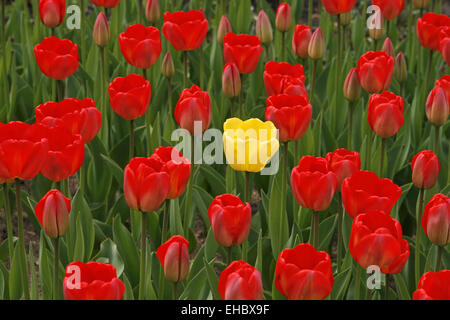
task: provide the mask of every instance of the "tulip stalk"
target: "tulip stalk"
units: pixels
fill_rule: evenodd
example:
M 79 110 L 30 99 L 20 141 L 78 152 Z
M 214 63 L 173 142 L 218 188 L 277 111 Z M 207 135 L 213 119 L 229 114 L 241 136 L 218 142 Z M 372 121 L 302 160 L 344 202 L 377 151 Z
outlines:
M 11 261 L 12 261 L 14 250 L 13 238 L 12 217 L 10 204 L 9 200 L 8 187 L 7 183 L 3 183 L 4 200 L 5 212 L 7 223 L 8 240 L 9 256 Z
M 308 25 L 311 26 L 312 26 L 312 20 L 313 4 L 313 0 L 309 0 L 308 7 Z
M 355 261 L 356 269 L 355 283 L 354 292 L 354 300 L 359 300 L 360 296 L 360 283 L 361 279 L 362 267 L 356 262 Z
M 355 102 L 353 101 L 349 101 L 349 123 L 348 136 L 348 140 L 347 144 L 348 148 L 350 151 L 353 150 L 352 147 L 353 121 L 354 110 L 355 106 Z
M 86 15 L 86 5 L 85 1 L 87 0 L 81 0 L 81 29 L 80 33 L 81 39 L 81 59 L 84 64 L 86 61 L 86 54 L 85 35 Z
M 338 199 L 338 233 L 337 254 L 337 267 L 338 273 L 341 271 L 342 267 L 342 242 L 343 234 L 342 236 L 343 220 L 343 206 L 341 194 L 339 192 Z
M 310 96 L 311 104 L 313 104 L 314 98 L 314 90 L 316 77 L 318 61 L 316 58 L 313 62 L 312 78 L 311 83 L 310 92 Z
M 53 299 L 58 301 L 59 297 L 58 293 L 59 291 L 58 279 L 59 269 L 59 236 L 54 239 L 54 270 L 53 295 Z
M 381 139 L 381 143 L 380 166 L 380 172 L 379 170 L 380 178 L 384 177 L 383 176 L 384 167 L 385 149 L 386 139 L 384 138 Z
M 139 295 L 139 300 L 145 300 L 146 279 L 145 274 L 146 276 L 146 237 L 147 227 L 146 229 L 147 222 L 147 218 L 146 213 L 142 212 L 141 213 L 141 247 L 140 268 L 140 274 Z
M 129 159 L 131 160 L 134 156 L 134 120 L 130 120 L 130 129 L 129 146 Z
M 163 243 L 167 240 L 168 226 L 169 213 L 170 205 L 170 201 L 168 198 L 165 202 L 163 219 L 163 223 L 162 236 L 161 243 Z
M 433 147 L 433 151 L 437 156 L 438 154 L 439 140 L 440 130 L 440 126 L 435 125 L 434 128 L 434 138 Z
M 417 213 L 416 220 L 416 233 L 415 254 L 415 274 L 416 286 L 418 285 L 420 278 L 421 274 L 420 269 L 420 255 L 421 235 L 421 231 L 420 233 L 422 215 L 423 211 L 424 195 L 424 188 L 421 188 L 419 194 L 419 209 Z
M 101 101 L 100 99 L 102 116 L 104 120 L 107 120 L 105 101 L 106 101 L 105 96 L 106 92 L 105 88 L 107 87 L 106 81 L 105 60 L 105 56 L 104 47 L 100 46 L 99 47 L 100 51 L 101 63 Z M 106 125 L 102 125 L 101 130 L 101 135 L 100 135 L 103 141 L 106 142 L 107 140 L 107 136 L 108 130 Z M 103 121 L 106 123 L 107 125 L 107 121 Z
M 187 51 L 183 51 L 184 65 L 184 88 L 187 88 L 188 86 L 188 55 Z
M 151 125 L 150 114 L 150 110 L 147 110 L 146 114 L 145 115 L 146 135 L 147 143 L 147 148 L 149 155 L 151 151 L 151 133 L 150 129 Z M 143 75 L 145 79 L 151 83 L 147 70 L 148 69 L 143 69 Z
M 435 268 L 435 272 L 436 272 L 440 271 L 441 261 L 442 260 L 443 246 L 437 246 L 437 252 Z
M 319 241 L 319 212 L 317 211 L 313 211 L 313 221 L 314 219 L 313 228 L 313 232 L 314 236 L 313 241 L 313 245 L 318 251 Z
M 143 18 L 143 0 L 137 0 L 138 4 L 138 23 L 140 23 L 141 25 Z
M 284 63 L 286 60 L 286 33 L 285 31 L 281 31 L 282 37 L 282 46 L 281 59 Z
M 23 288 L 26 300 L 29 300 L 30 298 L 28 279 L 28 273 L 26 253 L 25 249 L 24 236 L 23 212 L 22 210 L 20 182 L 17 178 L 15 182 L 16 190 L 16 202 L 18 218 L 18 230 L 19 238 L 20 260 L 22 275 Z

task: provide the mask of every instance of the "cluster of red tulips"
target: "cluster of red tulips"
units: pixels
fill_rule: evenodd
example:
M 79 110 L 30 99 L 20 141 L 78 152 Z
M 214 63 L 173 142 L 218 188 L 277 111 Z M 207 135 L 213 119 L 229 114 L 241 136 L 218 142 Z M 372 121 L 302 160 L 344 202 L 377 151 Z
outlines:
M 153 147 L 155 131 L 152 97 L 160 90 L 154 68 L 167 43 L 180 54 L 182 68 L 167 49 L 161 62 L 161 73 L 168 86 L 168 97 L 165 101 L 166 124 L 173 120 L 192 137 L 191 143 L 213 125 L 223 125 L 214 121 L 215 96 L 209 94 L 202 74 L 207 60 L 202 47 L 211 26 L 203 10 L 164 12 L 161 30 L 154 26 L 162 17 L 158 0 L 138 1 L 139 24 L 130 25 L 115 39 L 111 37 L 108 13 L 130 3 L 118 0 L 89 0 L 100 11 L 93 27 L 92 40 L 98 47 L 101 60 L 101 100 L 67 98 L 69 78 L 77 71 L 80 63 L 79 48 L 73 41 L 54 36 L 56 28 L 65 20 L 66 0 L 39 0 L 40 21 L 53 32 L 34 47 L 35 60 L 43 74 L 53 81 L 52 101 L 42 103 L 35 108 L 34 124 L 15 121 L 0 124 L 0 181 L 3 185 L 7 223 L 9 258 L 19 261 L 24 298 L 29 298 L 27 259 L 25 247 L 21 192 L 25 181 L 34 179 L 39 174 L 56 183 L 34 207 L 35 214 L 48 238 L 52 239 L 54 262 L 53 298 L 58 300 L 61 289 L 65 299 L 122 299 L 130 288 L 141 299 L 167 296 L 153 291 L 157 282 L 160 291 L 166 281 L 173 283 L 173 295 L 177 300 L 181 284 L 191 278 L 191 269 L 196 268 L 188 236 L 195 217 L 195 189 L 204 167 L 172 146 Z M 408 71 L 405 56 L 401 51 L 396 57 L 393 42 L 387 37 L 380 51 L 376 44 L 385 34 L 370 29 L 374 50 L 363 53 L 345 79 L 340 75 L 346 72 L 342 58 L 346 51 L 342 43 L 356 0 L 320 0 L 328 15 L 337 16 L 338 49 L 335 70 L 334 94 L 348 100 L 348 126 L 347 144 L 331 153 L 320 139 L 330 129 L 323 124 L 330 109 L 318 110 L 320 72 L 328 45 L 320 26 L 312 30 L 313 24 L 296 26 L 289 3 L 281 3 L 275 13 L 275 27 L 281 42 L 275 60 L 271 55 L 274 33 L 269 15 L 262 9 L 256 17 L 255 35 L 233 33 L 231 21 L 223 15 L 216 29 L 217 50 L 223 50 L 222 90 L 230 105 L 228 121 L 245 120 L 242 129 L 257 129 L 268 123 L 277 128 L 281 171 L 271 178 L 269 191 L 276 192 L 280 207 L 269 207 L 269 240 L 274 255 L 272 299 L 284 297 L 297 300 L 326 299 L 332 292 L 335 281 L 354 269 L 353 299 L 360 299 L 362 271 L 375 265 L 385 278 L 386 298 L 390 296 L 390 278 L 402 272 L 409 260 L 416 283 L 413 299 L 450 299 L 450 270 L 442 269 L 450 240 L 450 202 L 448 187 L 438 190 L 436 186 L 445 156 L 438 151 L 443 141 L 448 147 L 448 118 L 450 111 L 450 75 L 443 75 L 420 106 L 434 130 L 433 151 L 421 144 L 411 160 L 412 182 L 419 194 L 412 240 L 404 236 L 400 219 L 392 218 L 391 213 L 405 190 L 388 177 L 387 145 L 409 121 L 405 94 Z M 123 197 L 130 210 L 130 225 L 141 227 L 139 235 L 120 245 L 140 247 L 138 285 L 133 289 L 127 277 L 120 277 L 115 266 L 100 259 L 74 261 L 66 265 L 63 284 L 58 276 L 61 243 L 70 243 L 66 237 L 69 229 L 84 227 L 74 215 L 71 188 L 86 192 L 84 166 L 86 145 L 98 138 L 108 147 L 116 116 L 129 127 L 128 165 L 115 169 L 123 179 L 120 192 L 113 197 Z M 209 197 L 208 217 L 215 247 L 220 257 L 220 274 L 205 260 L 205 267 L 213 298 L 248 300 L 267 298 L 261 256 L 249 258 L 250 246 L 263 247 L 261 238 L 257 244 L 250 242 L 251 229 L 255 222 L 253 192 L 258 189 L 256 176 L 250 174 L 263 168 L 254 169 L 247 160 L 239 169 L 227 167 L 227 193 Z M 450 16 L 428 12 L 417 19 L 417 38 L 431 56 L 438 50 L 444 61 L 450 65 Z M 253 118 L 252 110 L 245 108 L 245 83 L 264 61 L 261 83 L 265 89 L 264 122 Z M 332 254 L 319 250 L 324 230 L 320 213 L 334 209 L 333 202 L 337 204 L 337 224 L 336 249 Z M 108 81 L 104 66 L 108 43 L 116 41 L 128 66 L 127 73 Z M 355 140 L 357 133 L 354 117 L 365 93 L 369 94 L 366 119 L 373 134 L 363 154 Z M 371 0 L 381 11 L 380 18 L 389 24 L 404 10 L 405 0 Z M 319 133 L 314 155 L 301 155 L 299 150 L 313 122 Z M 424 268 L 420 252 L 426 240 L 437 246 L 434 270 Z M 15 183 L 18 219 L 18 244 L 13 240 L 12 213 L 8 192 L 10 183 Z M 287 226 L 301 216 L 312 216 L 307 241 L 303 232 Z M 184 75 L 178 101 L 172 107 L 172 82 L 178 71 Z M 155 213 L 162 210 L 160 240 L 149 236 Z M 151 270 L 153 254 L 158 259 L 165 278 L 157 279 Z M 200 85 L 195 84 L 189 67 L 200 69 Z M 412 1 L 422 14 L 430 1 Z M 238 171 L 245 171 L 245 187 L 238 186 Z M 332 107 L 339 113 L 347 110 L 336 98 Z M 346 250 L 356 263 L 345 270 Z M 300 59 L 301 64 L 288 64 L 288 53 Z M 145 150 L 136 148 L 136 141 L 143 138 L 146 142 Z M 396 291 L 403 290 L 401 279 L 395 277 Z M 394 77 L 400 84 L 400 92 L 391 88 Z M 345 221 L 350 221 L 350 237 L 345 236 Z M 198 51 L 200 60 L 189 60 L 192 51 Z M 424 80 L 424 89 L 432 82 L 428 73 Z M 290 197 L 294 217 L 287 214 Z M 292 34 L 290 53 L 285 38 Z M 142 132 L 135 124 L 144 118 Z M 432 197 L 425 205 L 426 190 Z M 184 213 L 177 204 L 182 197 Z M 378 157 L 378 168 L 370 164 Z M 370 153 L 374 147 L 377 151 L 377 157 Z M 422 229 L 428 239 L 421 239 Z M 380 147 L 370 144 L 375 139 Z M 150 26 L 144 26 L 144 16 Z

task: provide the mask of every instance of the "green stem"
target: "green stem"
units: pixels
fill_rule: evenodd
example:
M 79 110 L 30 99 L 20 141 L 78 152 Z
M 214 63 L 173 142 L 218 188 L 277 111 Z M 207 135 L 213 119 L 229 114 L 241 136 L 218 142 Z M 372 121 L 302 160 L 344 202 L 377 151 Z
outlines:
M 337 28 L 338 40 L 337 38 L 338 44 L 337 58 L 336 71 L 335 79 L 336 91 L 335 102 L 334 104 L 337 111 L 338 97 L 338 92 L 340 92 L 339 87 L 340 89 L 339 79 L 341 71 L 342 50 L 341 40 L 342 36 L 341 31 L 341 27 L 340 14 L 339 14 L 335 17 L 337 17 Z
M 173 116 L 172 96 L 172 87 L 171 80 L 172 79 L 168 78 L 168 102 L 169 106 L 168 111 L 168 119 Z
M 85 170 L 85 165 L 83 161 L 82 167 L 81 165 L 78 175 L 79 173 L 79 185 L 81 190 L 84 196 L 86 193 L 86 187 Z
M 230 265 L 232 261 L 232 245 L 228 247 L 227 250 L 227 264 Z
M 185 230 L 184 230 L 186 235 L 188 235 L 188 232 L 190 227 L 191 213 L 192 191 L 193 187 L 193 183 L 197 169 L 194 163 L 195 158 L 194 157 L 194 151 L 195 153 L 194 144 L 195 139 L 193 135 L 191 137 L 191 155 L 190 159 L 191 163 L 191 175 L 189 179 L 189 180 L 185 197 L 185 204 L 186 202 L 185 208 L 184 223 L 183 223 Z
M 421 223 L 423 210 L 424 196 L 424 190 L 425 189 L 421 188 L 419 194 L 419 209 L 416 216 L 416 233 L 415 254 L 415 272 L 416 288 L 418 284 L 420 279 L 421 274 L 420 265 L 420 260 L 421 232 Z
M 433 147 L 433 151 L 437 156 L 438 154 L 439 142 L 440 126 L 434 126 L 434 138 Z
M 342 269 L 342 242 L 343 234 L 342 236 L 343 220 L 343 205 L 340 193 L 339 192 L 338 199 L 338 234 L 337 255 L 337 266 L 338 274 Z
M 54 240 L 54 270 L 53 295 L 53 299 L 55 300 L 59 300 L 59 287 L 58 283 L 59 265 L 59 236 L 57 236 Z
M 163 224 L 162 237 L 161 244 L 162 244 L 167 240 L 168 228 L 169 213 L 170 203 L 171 200 L 169 199 L 168 198 L 165 202 L 164 213 L 163 220 Z
M 234 103 L 234 98 L 230 98 L 230 117 L 234 117 L 235 116 Z
M 384 300 L 389 300 L 389 282 L 390 276 L 389 274 L 385 274 L 385 285 Z
M 362 268 L 356 261 L 356 270 L 355 285 L 354 292 L 355 292 L 354 296 L 354 300 L 359 300 L 360 298 L 360 285 Z
M 20 182 L 17 178 L 15 182 L 16 188 L 16 202 L 18 218 L 18 228 L 19 242 L 21 259 L 21 266 L 22 276 L 23 288 L 26 300 L 29 300 L 30 298 L 28 279 L 28 273 L 27 262 L 24 239 L 24 231 L 23 216 L 21 198 L 21 193 Z
M 286 60 L 286 43 L 285 45 L 286 39 L 285 40 L 286 36 L 286 32 L 282 32 L 284 31 L 280 32 L 282 33 L 282 46 L 281 59 L 284 63 Z
M 431 78 L 432 65 L 433 55 L 433 51 L 431 50 L 429 50 L 428 64 L 427 66 L 426 77 L 426 81 L 424 90 L 427 92 L 428 92 L 428 88 L 430 84 Z
M 6 63 L 7 65 L 6 43 L 6 0 L 2 0 L 1 19 L 1 30 L 2 52 L 1 50 L 3 60 L 2 65 L 2 71 L 3 75 L 2 78 L 3 82 L 2 85 L 4 88 L 4 97 L 6 102 L 5 104 L 6 106 L 5 119 L 8 120 L 9 102 L 9 94 L 7 72 Z
M 314 102 L 314 90 L 316 78 L 316 73 L 317 69 L 318 61 L 316 58 L 313 62 L 312 80 L 311 82 L 310 95 L 310 103 L 313 104 Z
M 353 123 L 353 119 L 355 102 L 353 101 L 349 101 L 349 124 L 348 135 L 348 139 L 347 146 L 349 151 L 353 150 L 352 143 L 352 139 Z
M 137 0 L 138 4 L 138 23 L 140 23 L 141 25 L 143 18 L 143 0 Z
M 86 61 L 86 55 L 85 36 L 86 16 L 86 6 L 85 1 L 87 0 L 81 0 L 81 29 L 80 33 L 81 39 L 81 57 L 82 63 L 85 63 Z
M 188 86 L 188 53 L 187 51 L 183 51 L 184 63 L 184 88 L 187 88 Z
M 203 90 L 204 88 L 204 61 L 203 46 L 201 45 L 199 49 L 200 59 L 200 86 Z
M 369 130 L 367 144 L 367 148 L 365 160 L 365 164 L 366 170 L 370 170 L 370 156 L 372 149 L 372 136 L 373 134 L 371 130 Z
M 443 246 L 438 246 L 437 253 L 435 269 L 435 273 L 436 272 L 440 271 L 441 261 L 442 260 Z
M 313 0 L 309 0 L 308 9 L 308 24 L 311 28 L 312 26 L 312 18 L 313 4 Z
M 104 143 L 108 142 L 107 141 L 108 129 L 107 116 L 105 102 L 106 101 L 105 97 L 106 87 L 105 56 L 105 52 L 104 47 L 99 47 L 100 51 L 101 65 L 101 86 L 100 109 L 102 113 L 102 118 L 103 118 L 101 130 L 101 134 L 100 136 Z
M 146 135 L 147 145 L 147 152 L 149 156 L 151 152 L 151 133 L 150 126 L 151 128 L 150 110 L 150 106 L 149 108 L 145 114 Z M 151 72 L 147 72 L 147 69 L 143 69 L 143 72 L 144 78 L 150 82 L 151 82 L 150 76 L 151 74 Z
M 320 249 L 319 248 L 319 213 L 318 211 L 314 211 L 313 213 L 314 225 L 314 238 L 313 245 L 316 250 Z
M 381 147 L 380 164 L 380 172 L 379 170 L 380 178 L 384 177 L 383 176 L 384 162 L 385 152 L 385 148 L 386 140 L 387 139 L 383 138 L 381 140 Z
M 245 202 L 251 202 L 251 192 L 250 177 L 250 173 L 247 171 L 245 171 Z
M 173 291 L 173 300 L 178 300 L 178 282 L 174 282 Z
M 131 160 L 134 156 L 134 120 L 130 120 L 130 128 L 129 145 L 129 159 Z
M 245 75 L 241 74 L 241 80 L 242 86 L 239 95 L 239 114 L 241 119 L 243 119 L 244 115 L 243 100 L 243 93 L 244 89 L 243 86 L 244 80 L 244 76 Z
M 9 199 L 8 187 L 7 183 L 4 183 L 3 186 L 4 197 L 5 213 L 7 222 L 8 242 L 9 253 L 10 261 L 12 261 L 14 250 L 13 236 L 12 219 L 11 209 Z
M 367 0 L 364 0 L 363 6 L 363 10 L 362 14 L 363 14 L 362 20 L 363 22 L 367 21 Z
M 69 178 L 65 179 L 61 181 L 63 188 L 62 192 L 69 198 L 71 198 L 71 195 L 69 187 Z
M 147 214 L 143 212 L 141 212 L 142 217 L 141 218 L 141 246 L 140 267 L 140 274 L 139 295 L 139 300 L 144 300 L 145 298 L 146 276 L 145 278 L 146 272 L 146 237 L 147 227 L 146 229 L 147 221 Z

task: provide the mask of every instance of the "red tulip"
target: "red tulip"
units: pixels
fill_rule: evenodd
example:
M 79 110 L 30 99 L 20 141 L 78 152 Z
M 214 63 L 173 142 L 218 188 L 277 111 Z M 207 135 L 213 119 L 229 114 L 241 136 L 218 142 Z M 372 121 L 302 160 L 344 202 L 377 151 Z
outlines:
M 223 300 L 263 300 L 263 287 L 260 272 L 252 266 L 242 260 L 233 262 L 221 272 L 218 285 L 218 292 Z
M 251 208 L 249 203 L 243 204 L 239 197 L 229 194 L 223 194 L 214 198 L 208 209 L 208 215 L 215 238 L 218 243 L 223 246 L 228 247 L 232 245 L 240 245 L 247 239 L 251 225 Z
M 217 33 L 217 41 L 221 44 L 223 44 L 224 38 L 227 33 L 232 32 L 232 27 L 230 22 L 228 18 L 224 15 L 225 16 L 222 16 L 218 26 Z
M 101 7 L 110 8 L 114 8 L 120 1 L 121 0 L 89 0 L 95 5 Z
M 271 61 L 265 64 L 265 70 L 263 76 L 266 92 L 268 96 L 285 93 L 291 95 L 295 94 L 302 95 L 308 98 L 306 90 L 304 87 L 304 83 L 305 79 L 303 65 L 291 65 L 285 62 L 278 63 L 274 61 Z
M 49 147 L 47 154 L 47 160 L 41 170 L 41 174 L 53 181 L 58 182 L 71 176 L 79 170 L 84 160 L 85 146 L 82 136 L 78 134 L 72 134 L 68 129 L 61 125 L 60 126 L 50 127 L 46 127 Z
M 334 282 L 331 259 L 328 253 L 324 251 L 318 251 L 311 245 L 307 243 L 302 243 L 291 249 L 284 249 L 279 255 L 276 266 L 275 283 L 277 290 L 290 300 L 320 300 L 324 299 L 331 293 Z
M 249 74 L 253 72 L 256 68 L 259 62 L 262 51 L 261 43 L 260 39 L 256 36 L 247 35 L 245 34 L 237 35 L 231 32 L 226 34 L 224 40 L 224 58 L 226 63 L 235 63 L 239 70 L 241 74 Z
M 338 149 L 333 152 L 328 153 L 326 156 L 330 170 L 336 174 L 337 180 L 337 187 L 340 192 L 341 188 L 344 179 L 352 176 L 355 172 L 359 171 L 361 166 L 360 155 L 358 152 L 350 152 L 349 150 L 342 148 L 343 149 Z
M 353 9 L 354 5 L 355 7 L 356 0 L 321 0 L 322 3 L 326 10 L 329 14 L 339 14 L 347 12 Z
M 189 274 L 190 266 L 190 258 L 188 249 L 189 243 L 184 237 L 177 235 L 172 237 L 158 248 L 156 253 L 159 260 L 164 269 L 164 273 L 166 278 L 170 281 L 175 282 L 179 282 L 185 280 Z
M 189 89 L 184 89 L 181 93 L 174 112 L 175 119 L 181 128 L 188 130 L 192 136 L 194 133 L 194 126 L 196 121 L 201 121 L 201 129 L 203 133 L 209 126 L 211 118 L 211 104 L 209 95 L 206 91 L 202 91 L 198 86 L 194 85 Z
M 387 214 L 389 214 L 393 206 L 400 197 L 402 192 L 401 188 L 388 179 L 380 179 L 375 173 L 368 171 L 356 171 L 351 177 L 344 179 L 342 186 L 342 198 L 345 209 L 349 216 L 353 218 L 357 217 L 359 214 L 374 210 L 383 211 Z
M 291 28 L 292 24 L 292 15 L 290 6 L 288 3 L 284 2 L 279 5 L 276 12 L 276 28 L 280 31 L 285 32 L 289 30 Z
M 108 22 L 106 15 L 102 12 L 101 11 L 98 15 L 94 25 L 93 35 L 93 39 L 96 44 L 101 47 L 104 47 L 110 40 L 110 34 Z
M 238 68 L 234 63 L 227 63 L 224 67 L 222 77 L 222 88 L 224 93 L 227 97 L 231 98 L 235 97 L 239 95 L 241 91 L 241 80 Z
M 48 192 L 37 204 L 35 208 L 35 213 L 45 232 L 48 236 L 54 238 L 62 236 L 68 231 L 69 225 L 69 214 L 71 209 L 70 200 L 63 195 L 59 190 L 53 189 Z
M 273 95 L 267 98 L 265 113 L 265 120 L 273 122 L 276 127 L 279 131 L 279 140 L 283 142 L 297 140 L 301 138 L 307 130 L 311 120 L 312 114 L 312 107 L 305 96 L 296 95 L 277 94 L 279 95 Z
M 444 61 L 450 66 L 450 27 L 442 27 L 440 31 L 439 50 Z
M 424 213 L 423 214 L 421 222 L 423 230 L 431 242 L 439 246 L 445 246 L 450 243 L 450 198 L 440 193 L 433 196 L 430 201 L 426 204 Z
M 48 27 L 54 28 L 59 25 L 63 22 L 65 16 L 66 4 L 65 0 L 39 0 L 39 4 L 38 8 L 40 17 L 42 23 Z
M 70 98 L 72 99 L 66 99 L 58 103 L 56 102 L 47 102 L 35 108 L 36 121 L 48 127 L 61 126 L 65 127 L 74 134 L 80 134 L 83 138 L 84 142 L 88 143 L 96 136 L 100 129 L 102 122 L 102 114 L 96 107 L 95 101 L 87 98 L 82 100 Z
M 257 37 L 260 39 L 263 44 L 268 44 L 272 42 L 273 40 L 273 31 L 272 26 L 270 20 L 268 16 L 265 12 L 264 10 L 260 10 L 260 11 L 257 18 L 256 23 L 255 29 Z
M 402 126 L 404 122 L 404 118 L 403 114 L 404 108 L 404 103 L 403 98 L 385 90 L 382 94 L 374 94 L 370 97 L 368 111 L 368 120 L 370 127 L 376 134 L 382 138 L 387 138 L 396 134 Z
M 372 265 L 380 266 L 382 272 L 388 274 L 396 274 L 401 272 L 409 257 L 409 244 L 406 240 L 402 238 L 402 231 L 400 223 L 382 211 L 368 211 L 357 216 L 353 222 L 350 238 L 349 247 L 350 252 L 354 259 L 365 269 Z
M 203 11 L 204 10 L 191 10 L 187 12 L 179 11 L 174 13 L 164 12 L 164 24 L 162 29 L 163 33 L 166 38 L 174 48 L 176 51 L 188 51 L 197 49 L 201 46 L 206 36 L 208 29 L 208 22 Z
M 151 97 L 151 85 L 144 77 L 135 74 L 131 74 L 125 77 L 117 77 L 108 87 L 111 107 L 120 116 L 127 120 L 133 120 L 143 115 L 148 109 Z
M 360 98 L 361 92 L 361 86 L 359 78 L 357 72 L 356 68 L 352 68 L 354 69 L 351 69 L 346 78 L 344 84 L 343 90 L 344 96 L 347 100 L 352 101 L 356 101 Z
M 34 178 L 39 172 L 46 161 L 47 157 L 48 141 L 45 135 L 45 129 L 36 125 L 31 125 L 21 122 L 10 122 L 7 124 L 0 123 L 0 183 L 13 182 L 16 178 L 24 180 L 28 180 Z
M 437 272 L 430 271 L 422 275 L 422 276 L 419 282 L 418 288 L 413 294 L 413 300 L 450 300 L 450 270 L 442 270 Z
M 83 263 L 78 261 L 67 264 L 63 286 L 64 296 L 66 300 L 121 300 L 125 291 L 125 287 L 122 281 L 117 278 L 116 270 L 114 266 L 110 264 L 105 264 L 98 262 L 93 262 Z
M 370 51 L 362 55 L 357 64 L 357 73 L 361 83 L 361 85 L 368 93 L 378 93 L 388 89 L 391 83 L 394 66 L 394 59 L 384 51 Z
M 437 86 L 430 93 L 427 99 L 426 104 L 426 115 L 429 122 L 436 126 L 442 125 L 447 121 L 450 111 L 449 98 L 445 92 L 444 88 Z
M 311 29 L 309 26 L 305 25 L 296 25 L 293 36 L 292 41 L 292 45 L 293 51 L 297 57 L 303 58 L 307 58 L 309 57 L 308 52 L 308 48 L 309 44 L 312 34 Z
M 58 80 L 63 80 L 73 74 L 77 70 L 79 62 L 78 46 L 68 39 L 60 39 L 56 37 L 49 37 L 42 40 L 42 42 L 34 47 L 34 52 L 36 60 L 41 71 L 48 77 Z
M 450 17 L 444 14 L 440 15 L 436 14 L 432 12 L 427 13 L 417 20 L 417 25 L 416 27 L 417 31 L 417 35 L 421 45 L 428 49 L 436 51 L 440 50 L 439 49 L 439 34 L 443 27 L 450 27 Z
M 445 75 L 435 82 L 435 86 L 443 89 L 446 95 L 449 106 L 450 106 L 450 75 Z
M 432 151 L 428 150 L 420 152 L 414 156 L 411 166 L 412 174 L 412 180 L 415 186 L 419 188 L 429 189 L 433 187 L 437 181 L 438 175 L 440 171 L 440 163 L 437 156 Z
M 327 209 L 331 202 L 337 187 L 337 179 L 335 174 L 330 169 L 327 162 L 324 158 L 309 156 L 305 156 L 300 159 L 298 166 L 293 168 L 291 175 L 291 181 L 292 191 L 297 202 L 302 206 L 315 211 L 322 211 Z
M 140 24 L 136 24 L 128 27 L 125 32 L 121 33 L 119 36 L 119 43 L 120 49 L 127 62 L 137 68 L 146 69 L 150 68 L 157 60 L 162 52 L 161 44 L 160 31 L 156 28 L 151 26 L 147 27 Z
M 395 58 L 395 50 L 392 42 L 390 38 L 388 37 L 387 36 L 384 42 L 382 47 L 382 51 L 384 51 L 390 55 L 391 57 Z
M 177 198 L 184 193 L 186 187 L 189 180 L 191 169 L 191 165 L 189 159 L 185 158 L 176 148 L 170 147 L 158 147 L 154 152 L 151 157 L 151 158 L 156 160 L 160 162 L 161 166 L 161 170 L 167 172 L 169 176 L 170 180 L 170 185 L 169 192 L 167 196 L 168 199 L 173 199 Z
M 400 14 L 403 9 L 405 5 L 405 0 L 372 0 L 372 4 L 377 6 L 379 7 L 384 18 L 388 20 L 392 20 L 394 19 Z

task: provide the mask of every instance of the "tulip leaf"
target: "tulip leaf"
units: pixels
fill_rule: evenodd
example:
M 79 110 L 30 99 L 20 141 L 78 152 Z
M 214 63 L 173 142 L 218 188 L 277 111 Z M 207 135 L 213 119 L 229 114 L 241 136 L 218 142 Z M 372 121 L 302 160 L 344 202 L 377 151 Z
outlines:
M 49 258 L 49 254 L 47 249 L 45 245 L 45 235 L 44 230 L 41 230 L 40 239 L 39 262 L 39 276 L 41 285 L 42 295 L 43 300 L 52 298 L 52 275 L 50 269 L 50 265 L 51 261 Z
M 108 238 L 108 239 L 104 240 L 100 245 L 100 249 L 96 256 L 92 260 L 98 261 L 103 260 L 100 262 L 112 264 L 116 269 L 117 277 L 121 276 L 124 269 L 124 264 L 123 260 L 118 251 L 117 246 L 112 240 Z
M 408 289 L 402 274 L 400 273 L 398 274 L 393 275 L 397 289 L 398 294 L 400 299 L 403 300 L 411 300 L 410 293 L 409 295 Z
M 208 262 L 215 258 L 219 245 L 216 240 L 212 228 L 209 228 L 208 234 L 205 241 L 204 245 L 205 251 L 205 258 Z
M 114 160 L 107 156 L 103 154 L 101 154 L 102 159 L 104 159 L 109 167 L 111 171 L 112 174 L 116 180 L 119 186 L 121 187 L 123 186 L 124 176 L 124 171 Z
M 221 300 L 221 298 L 218 292 L 218 286 L 219 280 L 217 275 L 213 267 L 214 259 L 210 262 L 208 263 L 206 258 L 204 258 L 204 264 L 208 279 L 209 286 L 214 300 Z
M 11 300 L 17 300 L 21 298 L 23 292 L 22 281 L 22 270 L 20 254 L 21 254 L 20 245 L 16 245 L 14 252 L 14 255 L 11 262 L 11 268 L 9 276 L 9 296 Z
M 31 278 L 30 297 L 33 300 L 37 300 L 39 297 L 38 284 L 36 274 L 35 261 L 33 251 L 32 241 L 29 244 L 29 252 L 28 256 L 29 264 L 29 269 Z
M 169 225 L 169 230 L 172 235 L 182 235 L 184 234 L 180 211 L 179 202 L 178 198 L 176 199 L 167 199 L 165 205 L 170 204 L 170 209 L 169 216 L 170 214 Z
M 5 283 L 4 275 L 1 269 L 2 269 L 1 267 L 3 267 L 3 265 L 0 261 L 0 296 L 0 300 L 5 300 L 6 297 L 4 297 Z
M 88 261 L 84 261 L 84 251 L 85 247 L 83 230 L 80 217 L 77 217 L 76 224 L 76 230 L 77 230 L 76 234 L 76 238 L 73 256 L 73 261 L 79 261 L 86 262 Z
M 352 277 L 352 268 L 350 267 L 342 271 L 334 277 L 335 281 L 333 285 L 332 292 L 332 296 L 333 300 L 342 300 L 344 299 Z
M 85 262 L 89 261 L 93 250 L 95 237 L 95 231 L 94 224 L 92 216 L 91 211 L 86 201 L 83 196 L 83 192 L 80 190 L 78 190 L 73 199 L 71 203 L 70 223 L 75 223 L 76 226 L 78 226 L 77 220 L 80 219 L 80 229 L 74 230 L 71 227 L 70 232 L 70 237 L 71 241 L 75 241 L 75 247 L 79 238 L 81 231 L 83 234 L 83 244 L 78 244 L 83 246 L 83 255 L 77 257 L 81 260 Z M 78 248 L 78 255 L 81 251 L 81 248 Z M 72 235 L 76 235 L 76 239 L 72 238 Z M 72 244 L 68 243 L 68 247 Z M 74 234 L 71 232 L 75 232 Z

